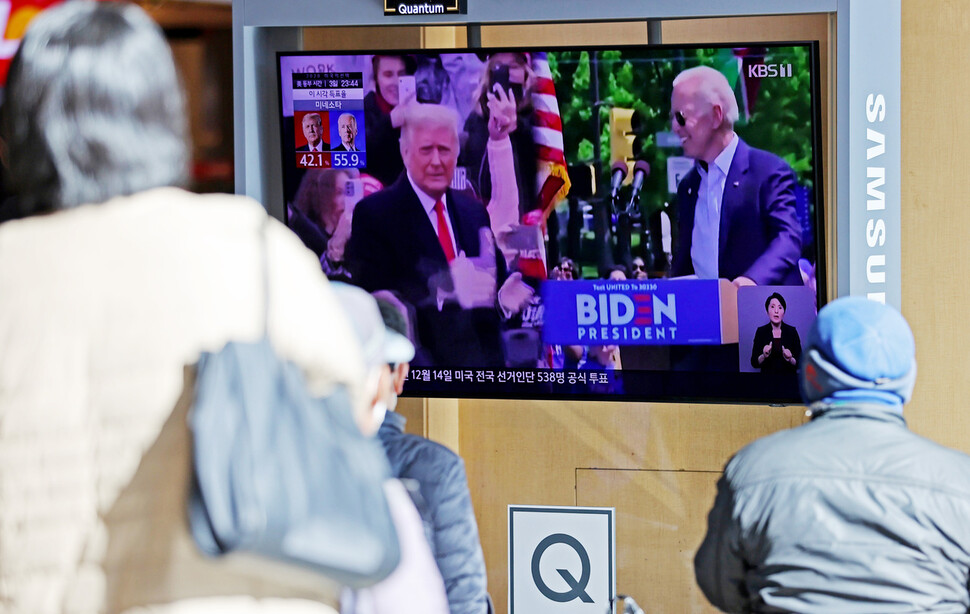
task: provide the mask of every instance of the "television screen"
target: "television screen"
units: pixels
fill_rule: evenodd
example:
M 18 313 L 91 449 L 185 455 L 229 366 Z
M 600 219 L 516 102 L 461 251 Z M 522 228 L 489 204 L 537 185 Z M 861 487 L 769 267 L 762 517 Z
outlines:
M 784 42 L 706 46 L 677 45 L 456 51 L 298 52 L 278 54 L 284 198 L 288 225 L 318 257 L 326 276 L 364 287 L 395 312 L 418 349 L 404 391 L 417 396 L 623 400 L 691 400 L 725 402 L 797 402 L 801 349 L 824 292 L 817 43 Z

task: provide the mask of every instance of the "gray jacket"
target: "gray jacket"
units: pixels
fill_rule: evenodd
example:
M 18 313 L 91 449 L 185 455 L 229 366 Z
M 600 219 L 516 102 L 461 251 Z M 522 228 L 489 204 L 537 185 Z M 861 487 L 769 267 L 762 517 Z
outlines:
M 389 410 L 378 432 L 395 477 L 416 480 L 425 505 L 426 522 L 430 524 L 430 545 L 445 584 L 451 614 L 484 614 L 492 611 L 488 594 L 485 563 L 463 462 L 459 456 L 444 446 L 422 437 L 404 432 L 406 417 Z
M 907 429 L 900 406 L 853 403 L 835 405 L 805 425 L 757 440 L 736 454 L 726 466 L 708 522 L 708 532 L 695 558 L 696 579 L 709 601 L 726 612 L 822 612 L 827 613 L 968 612 L 970 564 L 970 457 L 915 435 Z

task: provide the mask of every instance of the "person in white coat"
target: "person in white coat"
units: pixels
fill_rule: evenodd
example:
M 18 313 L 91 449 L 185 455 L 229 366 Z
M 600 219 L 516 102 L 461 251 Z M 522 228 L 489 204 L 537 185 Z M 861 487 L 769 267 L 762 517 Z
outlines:
M 278 354 L 300 366 L 315 394 L 345 386 L 363 410 L 364 365 L 359 347 L 314 254 L 280 223 L 266 220 L 264 208 L 248 198 L 224 195 L 197 196 L 174 187 L 185 183 L 189 159 L 184 105 L 171 53 L 159 27 L 136 5 L 74 0 L 44 11 L 33 21 L 11 66 L 0 121 L 8 183 L 20 218 L 0 225 L 0 550 L 0 611 L 10 614 L 94 614 L 130 612 L 331 614 L 340 589 L 318 573 L 233 557 L 210 559 L 199 553 L 188 532 L 186 506 L 191 473 L 191 445 L 185 417 L 193 395 L 193 366 L 202 351 L 217 351 L 228 341 L 257 341 L 263 334 L 263 242 L 266 250 L 269 299 L 268 334 Z

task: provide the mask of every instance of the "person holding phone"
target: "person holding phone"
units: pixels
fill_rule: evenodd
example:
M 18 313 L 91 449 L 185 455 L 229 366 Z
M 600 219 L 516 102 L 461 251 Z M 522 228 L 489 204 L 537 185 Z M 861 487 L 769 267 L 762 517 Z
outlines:
M 467 139 L 458 164 L 466 167 L 469 180 L 483 201 L 488 202 L 491 198 L 491 175 L 488 149 L 490 112 L 488 96 L 497 96 L 499 89 L 516 104 L 516 124 L 509 132 L 513 150 L 520 216 L 536 208 L 537 200 L 535 185 L 537 170 L 537 148 L 533 137 L 532 102 L 532 93 L 535 77 L 530 65 L 530 55 L 520 52 L 503 52 L 490 55 L 485 64 L 476 99 L 478 103 L 465 122 L 464 129 Z
M 752 348 L 751 361 L 752 367 L 760 369 L 762 373 L 796 373 L 801 355 L 801 344 L 797 329 L 783 321 L 786 309 L 786 301 L 780 293 L 774 292 L 766 299 L 765 308 L 770 322 L 760 327 L 756 331 Z
M 399 146 L 404 113 L 407 105 L 415 100 L 414 74 L 415 64 L 414 59 L 404 55 L 373 55 L 372 62 L 375 89 L 364 97 L 364 120 L 367 157 L 366 173 L 375 178 L 385 187 L 394 182 L 404 169 L 404 165 Z

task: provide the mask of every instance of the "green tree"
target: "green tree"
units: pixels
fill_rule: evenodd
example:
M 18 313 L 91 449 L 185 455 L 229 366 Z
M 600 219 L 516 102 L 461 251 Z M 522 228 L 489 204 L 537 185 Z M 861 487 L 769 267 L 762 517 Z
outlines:
M 665 206 L 672 199 L 667 189 L 666 162 L 669 156 L 682 155 L 681 149 L 660 147 L 656 138 L 657 133 L 670 131 L 669 104 L 673 78 L 685 68 L 700 65 L 711 66 L 721 71 L 735 87 L 738 100 L 742 101 L 737 55 L 729 48 L 656 48 L 641 47 L 625 49 L 589 52 L 566 51 L 549 53 L 563 121 L 565 151 L 569 164 L 588 163 L 598 159 L 601 164 L 600 186 L 609 181 L 609 109 L 614 106 L 637 109 L 642 121 L 639 157 L 650 164 L 652 171 L 641 193 L 641 203 L 648 214 Z M 743 114 L 736 128 L 737 133 L 752 145 L 775 153 L 788 161 L 802 185 L 814 189 L 812 110 L 811 55 L 805 47 L 774 47 L 764 57 L 765 63 L 792 63 L 792 78 L 762 78 L 749 118 Z M 592 72 L 595 68 L 600 89 L 591 92 Z M 596 135 L 593 113 L 598 113 L 601 131 Z

